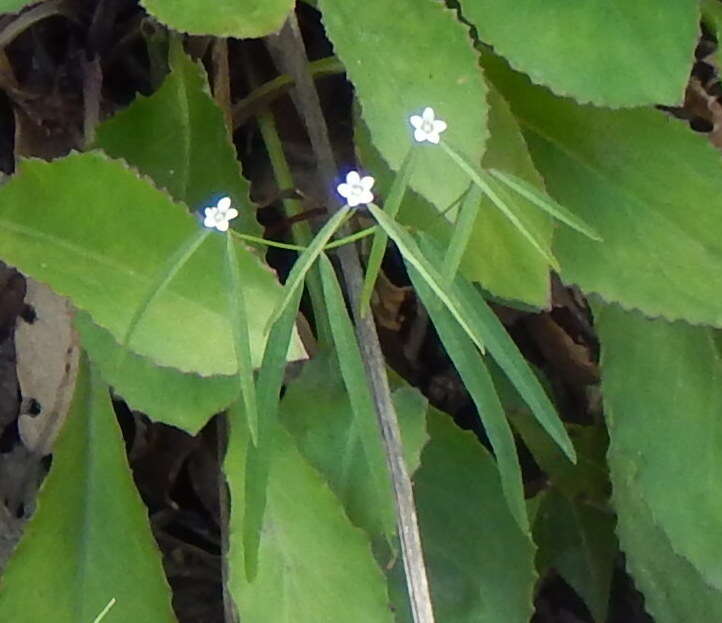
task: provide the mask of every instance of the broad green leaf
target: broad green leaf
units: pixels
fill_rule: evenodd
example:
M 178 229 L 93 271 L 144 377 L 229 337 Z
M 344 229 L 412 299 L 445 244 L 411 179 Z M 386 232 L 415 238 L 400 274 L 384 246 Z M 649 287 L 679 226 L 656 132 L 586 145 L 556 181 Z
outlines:
M 269 335 L 257 383 L 257 396 L 259 411 L 262 416 L 259 422 L 258 441 L 255 446 L 251 445 L 247 448 L 246 463 L 246 481 L 245 500 L 246 504 L 243 520 L 244 533 L 243 538 L 244 556 L 248 581 L 254 580 L 257 570 L 258 552 L 267 498 L 267 490 L 272 448 L 272 435 L 277 426 L 279 405 L 284 377 L 286 356 L 293 334 L 293 330 L 302 292 L 300 287 L 290 303 L 273 326 Z
M 722 591 L 722 568 L 719 563 L 722 552 L 722 458 L 718 441 L 722 435 L 722 365 L 720 355 L 721 335 L 713 329 L 644 318 L 638 312 L 626 312 L 614 306 L 596 308 L 595 317 L 602 347 L 602 385 L 610 437 L 609 456 L 613 487 L 625 489 L 624 495 L 634 496 L 648 509 L 656 530 L 667 540 L 672 551 L 686 560 L 709 590 Z M 640 557 L 635 563 L 644 566 L 650 562 Z M 634 521 L 632 516 L 624 518 L 628 525 Z M 626 508 L 618 508 L 620 520 Z
M 228 299 L 234 345 L 234 351 L 236 356 L 241 394 L 244 405 L 244 411 L 248 419 L 249 431 L 254 444 L 258 442 L 258 410 L 250 338 L 250 328 L 247 310 L 249 305 L 246 300 L 238 267 L 238 261 L 235 244 L 230 233 L 226 233 L 226 269 L 228 273 Z
M 478 62 L 478 56 L 469 39 L 468 27 L 458 22 L 455 13 L 437 0 L 370 0 L 362 5 L 334 0 L 321 0 L 319 4 L 324 25 L 360 101 L 363 120 L 368 126 L 374 144 L 391 168 L 398 171 L 413 139 L 409 118 L 431 105 L 439 117 L 448 123 L 446 135 L 475 163 L 480 163 L 488 133 L 486 122 L 486 87 Z M 449 204 L 468 186 L 468 178 L 450 162 L 436 145 L 419 145 L 419 153 L 410 184 L 439 209 Z
M 614 561 L 618 553 L 616 538 L 614 534 L 615 518 L 611 509 L 600 508 L 582 499 L 574 501 L 553 488 L 545 495 L 537 514 L 534 526 L 534 539 L 538 547 L 537 565 L 541 572 L 549 567 L 554 568 L 577 593 L 582 597 L 597 623 L 606 623 Z
M 494 450 L 503 492 L 512 515 L 519 526 L 526 534 L 529 530 L 529 526 L 524 498 L 523 483 L 513 434 L 482 356 L 447 309 L 443 307 L 438 299 L 413 267 L 409 267 L 409 274 L 415 289 L 425 306 L 448 355 L 452 361 L 471 396 Z
M 494 460 L 471 433 L 459 430 L 445 413 L 433 412 L 429 415 L 428 424 L 431 440 L 422 453 L 422 465 L 414 478 L 414 489 L 436 620 L 457 623 L 527 623 L 533 612 L 532 598 L 536 575 L 534 567 L 534 547 L 529 535 L 522 532 L 512 517 L 502 493 Z M 399 560 L 391 576 L 391 592 L 399 623 L 412 621 L 407 607 L 402 566 Z
M 374 418 L 373 429 L 366 423 L 365 428 L 370 430 L 359 429 L 336 357 L 333 353 L 322 351 L 306 364 L 300 376 L 289 386 L 282 402 L 280 415 L 285 426 L 293 436 L 302 454 L 328 481 L 332 489 L 342 501 L 351 520 L 373 537 L 386 537 L 394 532 L 395 518 L 393 500 L 388 483 L 386 460 L 383 452 L 367 453 L 362 443 L 363 437 L 378 437 L 375 410 L 369 415 Z M 418 391 L 401 383 L 392 393 L 402 434 L 407 469 L 412 474 L 418 466 L 420 451 L 426 441 L 425 426 L 426 401 Z
M 303 286 L 306 275 L 318 257 L 323 251 L 325 245 L 344 222 L 350 210 L 349 206 L 345 205 L 332 216 L 317 233 L 307 248 L 298 257 L 289 274 L 283 289 L 283 296 L 279 301 L 271 314 L 267 324 L 269 328 L 272 323 L 278 318 L 294 296 L 297 289 Z
M 174 368 L 157 366 L 148 359 L 122 348 L 109 332 L 95 324 L 87 312 L 76 312 L 75 325 L 83 346 L 105 381 L 134 409 L 144 412 L 152 419 L 184 430 L 193 435 L 201 429 L 212 415 L 223 410 L 237 397 L 239 390 L 238 378 L 234 376 L 218 376 L 204 377 L 191 373 L 183 373 Z
M 563 451 L 570 460 L 575 461 L 575 452 L 571 441 L 549 398 L 537 378 L 498 318 L 475 286 L 458 275 L 450 288 L 451 292 L 460 303 L 461 313 L 477 337 L 475 342 L 480 341 L 485 344 L 494 359 L 502 369 L 529 407 L 540 424 Z M 421 235 L 420 240 L 424 255 L 432 265 L 439 265 L 442 259 L 431 238 Z
M 25 7 L 28 6 L 39 3 L 39 0 L 2 0 L 0 3 L 0 13 L 16 13 Z
M 49 163 L 36 160 L 21 161 L 18 173 L 0 188 L 0 255 L 3 260 L 65 295 L 79 308 L 89 312 L 94 321 L 121 342 L 136 311 L 168 259 L 199 230 L 200 224 L 185 209 L 125 166 L 97 152 L 72 155 Z M 236 371 L 224 273 L 224 238 L 213 231 L 142 317 L 130 341 L 130 349 L 158 364 L 205 375 L 232 374 Z M 239 268 L 249 306 L 248 313 L 255 366 L 259 364 L 265 341 L 264 323 L 282 293 L 274 275 L 250 251 L 238 245 Z M 303 358 L 303 351 L 296 337 L 288 359 Z
M 294 7 L 293 0 L 215 0 L 211 3 L 200 0 L 140 0 L 143 7 L 152 15 L 175 30 L 198 35 L 212 35 L 218 37 L 257 38 L 276 32 L 280 29 L 287 15 Z
M 0 603 L 0 621 L 51 621 L 57 623 L 92 622 L 113 598 L 117 601 L 102 621 L 106 623 L 124 623 L 128 621 L 172 622 L 176 620 L 170 605 L 170 590 L 165 579 L 159 553 L 148 523 L 147 512 L 135 487 L 125 454 L 124 443 L 111 405 L 108 388 L 84 358 L 81 363 L 71 410 L 55 448 L 51 470 L 41 490 L 37 511 L 26 528 L 21 543 L 3 576 Z
M 273 445 L 266 507 L 258 557 L 258 571 L 252 583 L 247 580 L 244 560 L 243 531 L 246 450 L 250 443 L 243 413 L 234 412 L 227 455 L 224 464 L 232 500 L 229 530 L 230 548 L 228 559 L 230 576 L 229 588 L 244 623 L 317 623 L 321 621 L 342 621 L 350 623 L 392 623 L 384 578 L 374 560 L 368 537 L 350 523 L 340 503 L 320 476 L 302 457 L 289 434 L 279 425 L 271 436 Z
M 505 299 L 523 301 L 538 307 L 548 307 L 550 282 L 548 265 L 540 255 L 492 203 L 489 199 L 483 198 L 472 235 L 461 263 L 460 270 L 466 278 L 481 283 L 485 289 Z M 543 190 L 543 182 L 535 169 L 518 125 L 507 104 L 495 88 L 490 88 L 488 93 L 490 138 L 482 162 L 483 166 L 512 172 Z M 415 192 L 409 191 L 406 195 L 399 214 L 399 221 L 407 226 L 430 233 L 444 246 L 448 246 L 456 210 L 446 210 L 443 215 Z M 373 171 L 382 197 L 391 184 L 391 175 L 386 164 L 371 143 L 366 125 L 357 118 L 355 128 L 355 143 L 368 170 Z M 517 203 L 518 217 L 544 241 L 545 248 L 550 252 L 552 236 L 552 220 L 521 197 Z
M 250 234 L 259 234 L 262 230 L 256 219 L 255 208 L 249 200 L 249 183 L 242 177 L 234 146 L 225 124 L 223 115 L 210 94 L 205 71 L 202 65 L 191 60 L 183 51 L 180 39 L 174 38 L 171 43 L 169 57 L 171 71 L 159 89 L 149 97 L 139 96 L 131 105 L 102 124 L 98 127 L 96 145 L 115 158 L 123 158 L 142 173 L 151 177 L 159 187 L 164 188 L 174 199 L 184 202 L 193 212 L 213 204 L 221 196 L 229 196 L 240 215 L 232 222 L 235 229 Z
M 699 9 L 695 0 L 684 0 L 662 4 L 654 0 L 588 0 L 583 2 L 519 0 L 512 6 L 503 0 L 462 0 L 462 14 L 476 26 L 480 40 L 491 45 L 516 68 L 530 75 L 535 82 L 546 85 L 559 94 L 572 96 L 579 101 L 614 107 L 653 104 L 680 104 L 683 99 L 698 37 Z
M 508 99 L 525 132 L 534 160 L 544 177 L 550 194 L 592 226 L 605 241 L 597 244 L 568 228 L 558 228 L 554 251 L 561 264 L 563 281 L 578 284 L 586 291 L 599 293 L 605 300 L 641 310 L 644 314 L 722 326 L 722 298 L 709 294 L 722 290 L 722 180 L 719 155 L 704 137 L 693 134 L 685 125 L 654 110 L 611 111 L 575 104 L 572 100 L 558 98 L 541 88 L 531 86 L 526 78 L 509 70 L 496 59 L 486 57 L 487 72 Z

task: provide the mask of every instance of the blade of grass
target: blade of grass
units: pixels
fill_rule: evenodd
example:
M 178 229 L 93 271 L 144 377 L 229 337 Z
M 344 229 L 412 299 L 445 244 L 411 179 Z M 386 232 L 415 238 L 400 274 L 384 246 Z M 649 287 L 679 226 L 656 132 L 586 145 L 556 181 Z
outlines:
M 550 252 L 545 249 L 543 244 L 529 231 L 509 205 L 508 196 L 493 178 L 472 164 L 442 140 L 440 144 L 447 154 L 492 201 L 495 205 L 555 270 L 560 271 L 558 262 Z
M 517 523 L 524 533 L 529 533 L 529 525 L 524 496 L 522 477 L 514 437 L 484 360 L 477 349 L 448 310 L 442 304 L 416 269 L 412 265 L 407 264 L 409 275 L 419 297 L 429 313 L 439 337 L 471 396 L 493 448 L 497 463 L 503 492 L 510 510 Z
M 246 303 L 239 271 L 235 245 L 231 234 L 226 234 L 226 254 L 229 283 L 228 293 L 234 343 L 234 349 L 236 356 L 240 386 L 251 438 L 254 445 L 258 444 L 258 412 L 253 371 Z
M 406 262 L 414 266 L 427 283 L 456 319 L 476 345 L 483 352 L 484 346 L 479 334 L 470 324 L 459 302 L 446 284 L 444 278 L 424 256 L 421 252 L 412 236 L 407 232 L 395 221 L 391 219 L 377 206 L 369 203 L 368 208 L 379 224 L 398 247 Z
M 174 277 L 206 239 L 212 230 L 203 227 L 172 255 L 159 273 L 157 278 L 150 286 L 141 302 L 131 318 L 122 343 L 122 347 L 127 347 L 140 321 L 155 299 L 159 296 Z
M 452 281 L 459 267 L 473 230 L 479 212 L 482 193 L 478 186 L 472 185 L 469 189 L 460 207 L 450 242 L 447 248 L 442 269 L 442 276 L 448 281 Z
M 93 623 L 100 623 L 110 610 L 116 603 L 116 599 L 112 598 L 104 608 L 98 615 L 94 620 Z
M 370 310 L 370 301 L 388 242 L 388 235 L 382 230 L 378 230 L 374 237 L 368 260 L 361 294 L 360 313 L 363 318 Z M 393 182 L 383 208 L 390 218 L 395 219 L 404 196 L 413 167 L 417 150 L 412 146 L 407 153 Z
M 302 293 L 302 288 L 297 288 L 289 303 L 272 327 L 267 342 L 261 367 L 258 374 L 256 389 L 259 411 L 262 415 L 259 424 L 257 445 L 249 445 L 246 456 L 245 505 L 243 527 L 244 559 L 246 575 L 249 583 L 255 578 L 258 566 L 258 554 L 266 502 L 266 497 L 269 474 L 272 443 L 271 435 L 276 425 L 287 355 Z
M 506 172 L 494 169 L 488 169 L 489 174 L 495 177 L 532 203 L 559 221 L 595 241 L 602 241 L 601 236 L 590 226 L 566 208 L 525 180 Z
M 378 425 L 372 396 L 370 392 L 361 354 L 353 326 L 348 314 L 345 301 L 333 267 L 325 253 L 318 259 L 323 290 L 328 312 L 330 325 L 340 369 L 348 395 L 353 417 L 352 425 L 353 429 L 347 443 L 347 449 L 342 456 L 342 489 L 347 488 L 345 477 L 349 475 L 353 454 L 352 447 L 358 440 L 366 457 L 370 473 L 375 482 L 375 487 L 381 491 L 384 487 L 391 496 L 391 484 L 381 443 L 381 433 Z M 385 535 L 390 539 L 391 535 Z
M 505 373 L 534 414 L 537 420 L 572 462 L 576 461 L 575 451 L 564 425 L 538 379 L 526 361 L 502 324 L 476 287 L 458 274 L 452 286 L 453 292 L 460 304 L 463 314 L 467 317 L 493 357 Z M 425 255 L 435 265 L 444 259 L 432 239 L 426 235 L 419 235 L 419 241 Z
M 334 214 L 319 231 L 305 250 L 299 256 L 290 272 L 284 288 L 284 293 L 270 317 L 266 327 L 266 331 L 275 322 L 289 303 L 296 291 L 302 284 L 307 273 L 332 236 L 343 223 L 351 208 L 346 204 Z

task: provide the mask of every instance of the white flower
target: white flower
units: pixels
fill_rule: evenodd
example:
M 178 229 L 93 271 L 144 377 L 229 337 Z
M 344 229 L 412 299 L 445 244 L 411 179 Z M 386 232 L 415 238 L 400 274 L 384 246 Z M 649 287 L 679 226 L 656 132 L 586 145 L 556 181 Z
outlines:
M 414 133 L 414 137 L 417 142 L 423 142 L 427 141 L 437 145 L 440 140 L 440 134 L 446 130 L 447 126 L 446 122 L 435 118 L 434 110 L 430 107 L 426 107 L 421 116 L 417 115 L 412 115 L 409 119 L 411 125 L 415 128 Z
M 371 190 L 375 182 L 374 178 L 370 176 L 361 177 L 357 171 L 350 171 L 346 177 L 346 182 L 338 185 L 337 188 L 338 193 L 345 199 L 349 207 L 354 207 L 363 204 L 373 203 L 374 197 Z
M 203 226 L 210 228 L 214 228 L 219 231 L 224 232 L 228 230 L 230 221 L 238 216 L 238 210 L 231 207 L 231 198 L 226 196 L 219 199 L 216 206 L 206 207 L 204 211 L 205 216 Z

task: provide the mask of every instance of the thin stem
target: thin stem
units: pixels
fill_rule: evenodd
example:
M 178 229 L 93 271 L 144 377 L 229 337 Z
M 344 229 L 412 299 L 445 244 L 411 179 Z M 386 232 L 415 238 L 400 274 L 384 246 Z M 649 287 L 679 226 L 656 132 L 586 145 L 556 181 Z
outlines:
M 359 240 L 374 234 L 377 230 L 378 226 L 374 225 L 350 235 L 327 244 L 324 248 L 325 251 L 331 250 L 345 245 Z
M 306 247 L 304 246 L 279 242 L 251 235 L 238 232 L 234 230 L 228 230 L 231 231 L 233 236 L 241 240 L 254 243 L 261 244 L 266 246 L 302 252 Z
M 283 188 L 293 188 L 295 185 L 291 171 L 285 155 L 281 141 L 277 131 L 274 118 L 270 112 L 265 112 L 258 116 L 258 124 L 267 149 L 278 187 Z M 315 320 L 317 338 L 320 343 L 331 344 L 330 326 L 326 317 L 325 308 L 318 269 L 314 267 L 309 272 L 306 278 Z M 313 233 L 307 221 L 300 221 L 292 229 L 292 233 L 296 246 L 303 248 L 310 246 L 313 237 Z M 288 219 L 303 212 L 300 200 L 287 198 L 282 201 Z

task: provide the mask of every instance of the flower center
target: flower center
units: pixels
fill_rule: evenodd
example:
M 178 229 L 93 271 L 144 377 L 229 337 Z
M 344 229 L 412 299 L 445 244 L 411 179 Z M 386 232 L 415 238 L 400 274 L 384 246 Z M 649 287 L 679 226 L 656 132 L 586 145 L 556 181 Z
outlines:
M 434 125 L 433 121 L 427 120 L 423 120 L 421 126 L 421 130 L 427 134 L 435 133 L 434 132 Z

